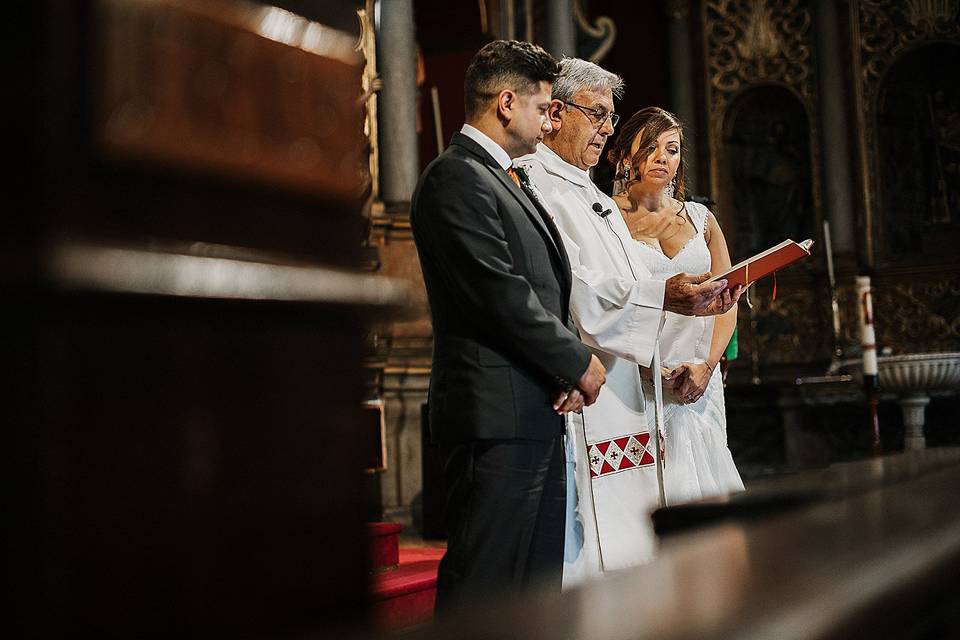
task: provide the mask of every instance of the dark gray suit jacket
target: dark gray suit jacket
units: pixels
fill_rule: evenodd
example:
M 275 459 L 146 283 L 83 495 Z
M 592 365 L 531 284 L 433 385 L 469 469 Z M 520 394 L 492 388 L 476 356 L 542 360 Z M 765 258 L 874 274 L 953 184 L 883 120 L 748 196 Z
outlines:
M 434 355 L 429 400 L 431 433 L 435 442 L 456 442 L 486 438 L 547 440 L 561 434 L 563 421 L 552 409 L 551 397 L 554 391 L 574 385 L 590 363 L 590 351 L 581 343 L 569 315 L 570 267 L 559 235 L 554 224 L 478 143 L 459 133 L 453 137 L 450 147 L 425 169 L 412 199 L 411 221 L 430 304 L 434 336 Z

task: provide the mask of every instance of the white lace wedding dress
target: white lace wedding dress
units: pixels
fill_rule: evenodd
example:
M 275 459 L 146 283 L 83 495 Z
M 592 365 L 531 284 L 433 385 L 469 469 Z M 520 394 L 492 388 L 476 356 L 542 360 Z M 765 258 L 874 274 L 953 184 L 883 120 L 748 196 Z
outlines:
M 671 389 L 663 389 L 664 424 L 666 451 L 664 459 L 664 487 L 667 504 L 676 504 L 704 497 L 725 494 L 743 490 L 744 486 L 727 445 L 724 396 L 720 369 L 716 367 L 704 395 L 693 404 L 679 404 Z M 687 210 L 697 232 L 673 258 L 669 258 L 657 247 L 641 242 L 639 253 L 655 279 L 665 280 L 679 273 L 700 274 L 711 270 L 711 257 L 704 234 L 708 211 L 703 205 L 687 201 Z M 709 353 L 714 325 L 714 317 L 689 317 L 667 312 L 660 340 L 660 352 L 663 367 L 672 368 L 684 362 L 704 363 Z M 643 382 L 647 407 L 654 407 L 653 383 Z M 654 432 L 654 413 L 651 409 L 647 414 L 650 431 Z

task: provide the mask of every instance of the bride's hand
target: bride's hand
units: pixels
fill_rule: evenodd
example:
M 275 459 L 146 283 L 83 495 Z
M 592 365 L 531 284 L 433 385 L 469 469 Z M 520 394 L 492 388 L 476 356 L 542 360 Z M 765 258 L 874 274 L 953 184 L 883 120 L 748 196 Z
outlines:
M 679 371 L 665 367 L 661 367 L 661 372 L 662 386 L 665 388 L 672 388 L 674 383 L 675 375 Z M 647 367 L 641 366 L 639 367 L 642 379 L 652 383 L 651 369 Z
M 698 401 L 704 394 L 713 372 L 713 367 L 705 363 L 683 363 L 676 371 L 675 382 L 673 388 L 673 392 L 678 401 L 683 404 L 688 404 Z
M 668 211 L 641 214 L 637 213 L 631 215 L 629 230 L 634 238 L 644 237 L 649 238 L 667 239 L 678 232 L 684 223 L 684 219 Z

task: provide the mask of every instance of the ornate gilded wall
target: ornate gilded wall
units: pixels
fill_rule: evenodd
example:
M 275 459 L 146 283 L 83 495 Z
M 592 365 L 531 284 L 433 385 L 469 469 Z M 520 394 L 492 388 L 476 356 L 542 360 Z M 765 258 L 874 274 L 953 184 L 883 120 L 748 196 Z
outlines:
M 753 189 L 734 173 L 739 154 L 745 153 L 743 144 L 731 133 L 746 96 L 773 89 L 798 101 L 806 115 L 808 156 L 792 155 L 797 170 L 808 172 L 811 208 L 805 221 L 818 243 L 814 258 L 780 275 L 776 300 L 771 299 L 772 280 L 763 282 L 752 291 L 753 309 L 740 306 L 740 357 L 731 370 L 732 381 L 790 382 L 794 376 L 824 371 L 833 351 L 829 288 L 823 249 L 823 158 L 818 68 L 837 64 L 849 89 L 844 106 L 856 116 L 850 138 L 855 175 L 849 187 L 857 208 L 850 223 L 856 225 L 855 252 L 837 256 L 837 279 L 842 331 L 839 342 L 848 356 L 857 353 L 859 338 L 852 276 L 865 273 L 872 274 L 878 343 L 896 353 L 960 350 L 960 269 L 956 251 L 919 250 L 903 259 L 895 259 L 885 247 L 879 223 L 885 211 L 877 206 L 881 166 L 878 150 L 877 112 L 889 92 L 885 88 L 889 70 L 905 56 L 930 43 L 960 43 L 960 2 L 873 0 L 854 0 L 849 3 L 849 23 L 839 20 L 843 40 L 851 46 L 840 61 L 817 61 L 817 2 L 798 0 L 704 0 L 699 3 L 703 59 L 703 94 L 706 105 L 710 192 L 717 202 L 717 217 L 728 234 L 734 261 L 751 255 L 736 237 L 746 217 L 770 213 L 747 211 L 736 191 Z M 957 233 L 960 211 L 952 215 L 951 202 L 944 194 L 943 213 L 916 221 L 929 236 Z M 960 120 L 944 107 L 933 131 L 948 152 L 957 147 L 953 143 Z M 945 190 L 952 189 L 949 173 Z
M 763 215 L 762 211 L 746 211 L 750 204 L 762 210 L 764 202 L 748 203 L 734 191 L 750 188 L 732 165 L 743 160 L 744 151 L 732 131 L 740 111 L 751 97 L 768 89 L 780 89 L 779 95 L 800 103 L 805 119 L 806 155 L 792 158 L 794 165 L 805 167 L 809 179 L 800 187 L 808 193 L 807 229 L 812 229 L 822 219 L 817 108 L 818 95 L 812 10 L 806 3 L 796 0 L 761 2 L 746 0 L 706 0 L 700 4 L 708 123 L 709 191 L 718 204 L 715 211 L 726 233 L 734 262 L 764 248 L 745 241 L 743 232 L 745 220 Z M 832 349 L 829 312 L 829 296 L 822 298 L 825 279 L 808 265 L 780 278 L 778 299 L 772 301 L 768 282 L 752 291 L 753 309 L 741 306 L 739 325 L 741 359 L 734 364 L 734 378 L 761 378 L 770 374 L 770 368 L 784 368 L 783 377 L 795 375 L 796 364 L 828 360 Z M 766 174 L 775 173 L 774 160 L 753 155 L 746 163 L 769 165 Z M 765 240 L 776 244 L 782 238 Z
M 751 292 L 752 310 L 741 304 L 738 326 L 740 331 L 740 358 L 733 366 L 741 372 L 733 377 L 742 381 L 758 375 L 761 381 L 790 382 L 798 375 L 815 373 L 830 361 L 834 341 L 830 327 L 830 301 L 822 274 L 815 278 L 809 275 L 779 279 L 776 300 L 771 300 L 772 282 L 762 282 Z M 960 275 L 957 268 L 932 267 L 908 271 L 880 271 L 873 278 L 873 301 L 878 345 L 895 353 L 916 353 L 960 350 Z M 841 274 L 838 291 L 842 332 L 839 344 L 850 358 L 857 353 L 859 342 L 856 296 L 851 273 L 847 278 Z
M 887 229 L 904 223 L 892 204 L 879 197 L 886 162 L 893 164 L 892 171 L 906 170 L 904 156 L 887 161 L 880 152 L 883 143 L 877 117 L 891 99 L 891 83 L 894 79 L 890 72 L 899 64 L 906 64 L 905 74 L 915 79 L 928 75 L 943 79 L 944 86 L 957 90 L 957 68 L 937 66 L 939 62 L 914 55 L 932 46 L 960 49 L 960 3 L 956 0 L 853 0 L 850 4 L 851 41 L 855 90 L 861 181 L 863 188 L 863 262 L 875 272 L 878 343 L 899 352 L 960 351 L 960 263 L 956 241 L 960 240 L 960 211 L 954 211 L 953 220 L 944 220 L 942 215 L 921 220 L 927 234 L 949 239 L 947 248 L 931 246 L 897 255 L 892 250 L 880 223 L 887 221 Z M 943 161 L 940 146 L 955 146 L 960 133 L 960 105 L 952 104 L 952 118 L 936 123 L 935 132 L 930 132 L 926 117 L 934 118 L 932 100 L 911 125 L 922 145 L 920 163 L 930 163 L 921 173 L 937 172 L 936 166 Z M 929 86 L 906 86 L 905 91 L 924 91 Z M 953 199 L 957 199 L 956 167 L 954 163 Z M 916 202 L 916 209 L 930 208 L 930 202 Z M 852 324 L 848 324 L 847 341 L 853 341 Z
M 819 211 L 819 146 L 817 126 L 817 93 L 811 11 L 801 0 L 779 0 L 775 2 L 759 2 L 755 0 L 708 0 L 702 4 L 703 33 L 707 82 L 706 90 L 709 118 L 710 187 L 721 208 L 720 215 L 722 221 L 733 212 L 723 211 L 731 199 L 731 191 L 725 168 L 731 157 L 724 143 L 738 99 L 750 90 L 762 87 L 781 87 L 793 94 L 804 107 L 809 125 L 810 163 L 814 170 L 812 176 L 814 205 Z
M 851 39 L 858 127 L 860 135 L 859 158 L 863 180 L 865 258 L 869 265 L 884 261 L 889 248 L 881 225 L 885 212 L 880 196 L 881 158 L 878 149 L 880 130 L 877 117 L 885 98 L 884 89 L 892 68 L 907 56 L 931 45 L 946 42 L 960 47 L 960 3 L 955 0 L 853 0 L 850 4 Z M 960 115 L 957 104 L 952 104 L 952 122 L 940 123 L 939 130 L 950 128 L 953 138 L 960 136 Z M 948 67 L 929 70 L 956 88 L 957 69 Z

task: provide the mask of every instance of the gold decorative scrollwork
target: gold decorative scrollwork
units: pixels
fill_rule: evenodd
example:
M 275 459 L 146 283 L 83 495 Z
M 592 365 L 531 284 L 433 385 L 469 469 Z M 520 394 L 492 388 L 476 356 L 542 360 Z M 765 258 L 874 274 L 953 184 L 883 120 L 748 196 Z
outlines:
M 862 69 L 862 80 L 866 86 L 865 97 L 868 103 L 872 102 L 883 74 L 902 53 L 916 44 L 929 41 L 960 38 L 960 24 L 957 20 L 960 4 L 957 0 L 910 0 L 905 2 L 897 0 L 860 0 L 857 4 L 858 11 L 859 41 Z
M 610 52 L 617 35 L 617 29 L 614 21 L 609 16 L 601 16 L 595 19 L 595 23 L 591 25 L 580 0 L 573 0 L 573 14 L 579 28 L 593 38 L 600 38 L 601 42 L 596 49 L 587 58 L 594 63 L 598 62 Z
M 819 121 L 817 115 L 818 90 L 815 78 L 814 39 L 811 11 L 803 0 L 707 0 L 701 5 L 707 83 L 706 87 L 709 119 L 710 188 L 715 200 L 720 203 L 718 213 L 722 224 L 729 225 L 732 221 L 732 193 L 725 175 L 725 168 L 729 163 L 725 155 L 724 141 L 725 129 L 731 121 L 731 107 L 739 96 L 753 87 L 776 86 L 785 88 L 796 96 L 806 112 L 809 138 L 811 194 L 814 211 L 821 211 Z
M 777 300 L 771 300 L 769 283 L 764 282 L 752 292 L 752 310 L 741 307 L 739 323 L 741 360 L 733 366 L 746 368 L 755 356 L 761 372 L 777 365 L 809 364 L 829 361 L 833 338 L 828 329 L 829 302 L 824 300 L 819 289 L 797 282 L 789 284 Z M 960 274 L 954 273 L 933 278 L 916 274 L 875 281 L 873 289 L 874 319 L 878 347 L 891 350 L 895 354 L 960 350 Z M 845 353 L 857 354 L 860 342 L 855 286 L 851 283 L 837 286 L 842 332 L 840 343 Z
M 815 92 L 811 70 L 811 14 L 798 0 L 780 0 L 776 3 L 757 0 L 711 0 L 705 3 L 705 35 L 707 43 L 710 87 L 720 94 L 731 94 L 753 84 L 773 83 L 786 85 L 806 99 L 814 100 Z
M 871 151 L 877 147 L 877 105 L 883 77 L 890 68 L 903 54 L 926 43 L 951 41 L 960 43 L 960 0 L 854 0 L 850 6 L 853 33 L 853 53 L 856 69 L 858 125 L 861 131 L 859 151 L 864 191 L 865 225 L 867 236 L 867 262 L 872 266 L 874 262 L 873 238 L 878 197 L 877 156 Z
M 960 315 L 956 301 L 960 300 L 960 278 L 954 277 L 931 280 L 921 280 L 899 283 L 891 287 L 878 288 L 874 294 L 875 322 L 879 347 L 891 347 L 895 353 L 928 352 L 956 350 L 960 343 Z
M 832 336 L 823 328 L 828 326 L 828 308 L 822 304 L 820 292 L 809 286 L 796 283 L 787 286 L 785 291 L 775 300 L 771 299 L 769 284 L 765 282 L 763 287 L 752 290 L 752 311 L 742 306 L 738 323 L 740 334 L 740 344 L 744 365 L 756 355 L 761 367 L 783 364 L 806 364 L 829 360 L 832 347 Z
M 357 16 L 360 23 L 360 36 L 354 48 L 364 56 L 365 64 L 361 80 L 361 95 L 359 101 L 365 108 L 364 132 L 369 144 L 369 153 L 364 173 L 369 185 L 371 204 L 379 198 L 379 158 L 377 116 L 377 92 L 383 87 L 376 68 L 376 54 L 375 31 L 373 21 L 373 0 L 366 0 L 365 8 L 357 10 Z

